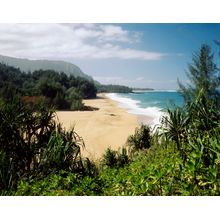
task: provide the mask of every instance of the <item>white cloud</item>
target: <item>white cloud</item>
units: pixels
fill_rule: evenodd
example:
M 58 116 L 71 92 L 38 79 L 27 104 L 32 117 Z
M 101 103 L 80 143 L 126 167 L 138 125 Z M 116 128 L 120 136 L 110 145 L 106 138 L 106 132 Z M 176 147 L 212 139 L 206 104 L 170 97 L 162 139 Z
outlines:
M 137 76 L 136 81 L 140 81 L 144 80 L 144 77 L 138 77 Z
M 125 30 L 120 25 L 98 24 L 0 24 L 0 54 L 4 55 L 27 58 L 34 59 L 61 59 L 68 60 L 77 58 L 82 59 L 86 58 L 93 59 L 106 59 L 110 58 L 127 59 L 154 60 L 160 60 L 165 54 L 128 48 L 130 44 L 134 44 L 141 39 L 141 35 L 137 32 L 133 32 Z

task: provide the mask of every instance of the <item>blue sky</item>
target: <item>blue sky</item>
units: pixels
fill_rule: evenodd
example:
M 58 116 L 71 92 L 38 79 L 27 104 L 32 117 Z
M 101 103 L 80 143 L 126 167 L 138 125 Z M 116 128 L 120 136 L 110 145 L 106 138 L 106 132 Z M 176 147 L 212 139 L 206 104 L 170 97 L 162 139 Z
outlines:
M 134 59 L 130 60 L 112 59 L 96 61 L 92 60 L 85 64 L 82 62 L 75 62 L 84 68 L 84 70 L 92 75 L 98 80 L 104 83 L 113 83 L 117 82 L 125 85 L 141 87 L 149 87 L 157 89 L 178 89 L 177 78 L 183 82 L 187 82 L 186 72 L 188 63 L 190 63 L 192 58 L 192 54 L 198 51 L 202 43 L 207 43 L 212 47 L 215 54 L 216 60 L 218 60 L 218 52 L 220 50 L 212 40 L 220 40 L 220 24 L 119 24 L 123 29 L 140 33 L 140 40 L 128 46 L 131 48 L 148 51 L 152 51 L 165 54 L 165 56 L 157 60 L 150 60 Z
M 198 51 L 202 43 L 206 43 L 211 46 L 215 55 L 217 63 L 219 59 L 217 55 L 220 50 L 213 41 L 220 40 L 220 24 L 122 24 L 118 23 L 112 24 L 73 24 L 69 23 L 65 24 L 49 24 L 45 23 L 43 24 L 0 24 L 0 54 L 9 56 L 33 59 L 40 59 L 63 60 L 71 62 L 79 66 L 84 72 L 100 82 L 106 84 L 120 84 L 135 87 L 148 87 L 156 89 L 178 89 L 177 77 L 183 82 L 187 82 L 186 72 L 188 63 L 192 60 L 192 53 Z

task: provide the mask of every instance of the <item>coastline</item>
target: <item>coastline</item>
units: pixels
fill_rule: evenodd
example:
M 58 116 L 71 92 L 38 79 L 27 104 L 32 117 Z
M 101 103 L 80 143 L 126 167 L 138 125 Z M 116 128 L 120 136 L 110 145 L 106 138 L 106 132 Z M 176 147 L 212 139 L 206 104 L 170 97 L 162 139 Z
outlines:
M 128 113 L 124 108 L 120 107 L 118 102 L 113 100 L 108 97 L 103 93 L 97 94 L 97 99 L 84 100 L 84 104 L 99 109 L 92 111 L 56 111 L 58 119 L 63 126 L 67 129 L 74 127 L 75 131 L 82 137 L 85 143 L 85 150 L 82 150 L 82 155 L 94 159 L 98 159 L 104 154 L 105 150 L 109 147 L 112 149 L 117 150 L 125 145 L 127 140 L 128 136 L 134 134 L 135 128 L 138 127 L 140 120 L 136 115 Z M 147 118 L 145 118 L 145 119 L 147 123 Z
M 152 130 L 153 130 L 160 125 L 160 120 L 163 115 L 165 115 L 165 113 L 161 111 L 161 109 L 155 106 L 141 107 L 139 105 L 140 101 L 127 97 L 122 97 L 118 94 L 114 93 L 107 93 L 106 96 L 117 103 L 119 107 L 120 107 L 127 110 L 128 113 L 136 116 L 138 121 L 138 125 L 143 124 L 150 126 Z

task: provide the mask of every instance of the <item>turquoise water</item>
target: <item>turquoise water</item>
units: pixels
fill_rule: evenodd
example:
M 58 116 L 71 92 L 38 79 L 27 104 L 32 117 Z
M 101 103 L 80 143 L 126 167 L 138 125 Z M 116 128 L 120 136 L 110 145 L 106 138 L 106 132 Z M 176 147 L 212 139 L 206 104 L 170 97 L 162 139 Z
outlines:
M 168 108 L 174 108 L 175 105 L 181 107 L 183 104 L 183 99 L 179 92 L 173 91 L 151 91 L 149 92 L 140 92 L 125 94 L 118 94 L 118 96 L 119 96 L 132 99 L 133 100 L 139 101 L 138 104 L 139 106 L 143 108 L 152 107 L 157 107 L 163 111 Z
M 163 115 L 165 115 L 166 109 L 169 108 L 173 109 L 176 106 L 180 106 L 180 108 L 183 104 L 183 99 L 179 92 L 173 91 L 147 91 L 145 92 L 138 92 L 126 94 L 121 94 L 115 93 L 107 94 L 107 96 L 113 100 L 117 101 L 120 107 L 125 108 L 129 113 L 134 114 L 142 117 L 143 119 L 143 116 L 147 116 L 149 120 L 148 121 L 149 124 L 153 126 L 156 125 L 160 124 L 160 120 Z

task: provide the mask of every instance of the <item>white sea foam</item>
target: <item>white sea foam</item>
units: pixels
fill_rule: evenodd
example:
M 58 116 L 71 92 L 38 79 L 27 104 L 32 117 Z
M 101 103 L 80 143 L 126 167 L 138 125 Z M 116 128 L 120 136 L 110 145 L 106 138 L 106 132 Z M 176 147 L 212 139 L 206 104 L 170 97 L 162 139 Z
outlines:
M 119 95 L 115 93 L 108 93 L 110 94 L 106 94 L 106 96 L 113 100 L 118 102 L 120 107 L 127 109 L 128 113 L 139 115 L 146 116 L 150 118 L 149 124 L 152 128 L 159 125 L 160 124 L 160 120 L 161 118 L 164 114 L 160 108 L 152 106 L 152 107 L 143 108 L 138 105 L 140 102 L 141 101 L 131 99 L 131 98 L 122 97 Z

